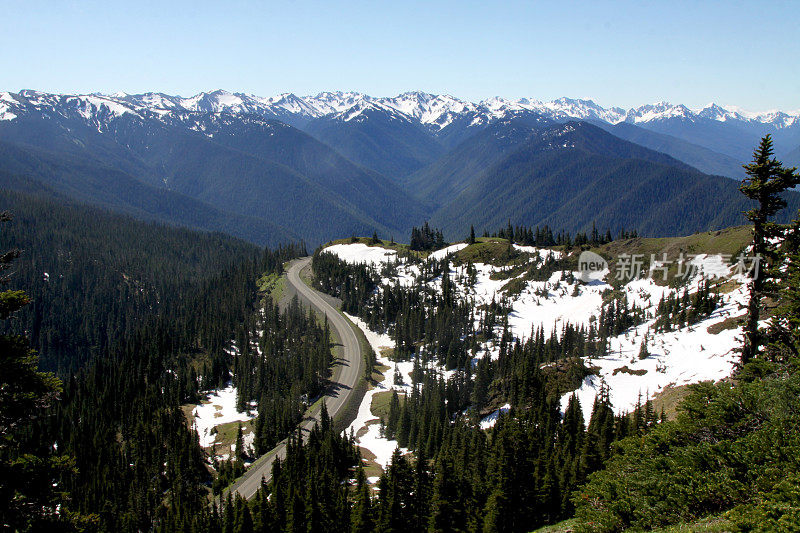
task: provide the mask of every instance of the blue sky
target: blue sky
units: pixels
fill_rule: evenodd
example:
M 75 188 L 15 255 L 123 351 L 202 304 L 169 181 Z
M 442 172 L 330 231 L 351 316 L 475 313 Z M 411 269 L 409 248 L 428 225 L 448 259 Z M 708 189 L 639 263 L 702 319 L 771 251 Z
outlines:
M 602 105 L 628 107 L 664 100 L 696 107 L 709 103 L 734 104 L 750 110 L 800 109 L 800 2 L 683 2 L 679 1 L 593 2 L 385 2 L 299 2 L 112 1 L 4 1 L 0 32 L 0 90 L 36 89 L 55 92 L 133 92 L 156 91 L 186 96 L 218 88 L 264 95 L 291 92 L 305 94 L 328 90 L 356 90 L 382 97 L 413 89 L 448 94 L 471 100 L 499 95 L 511 98 L 530 97 L 545 100 L 563 96 L 592 98 Z

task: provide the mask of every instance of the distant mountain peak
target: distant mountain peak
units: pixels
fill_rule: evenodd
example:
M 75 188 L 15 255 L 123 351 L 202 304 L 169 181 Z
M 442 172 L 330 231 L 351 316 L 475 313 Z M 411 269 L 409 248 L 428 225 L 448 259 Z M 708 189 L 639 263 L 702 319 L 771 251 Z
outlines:
M 727 106 L 711 103 L 700 109 L 693 110 L 684 105 L 661 101 L 626 110 L 618 107 L 604 107 L 587 98 L 560 97 L 546 102 L 531 98 L 510 99 L 497 96 L 475 103 L 445 94 L 436 94 L 418 90 L 408 91 L 392 97 L 375 97 L 355 91 L 325 91 L 312 96 L 299 96 L 290 92 L 264 97 L 221 89 L 199 93 L 187 98 L 156 92 L 133 94 L 118 92 L 112 94 L 60 95 L 25 89 L 16 93 L 6 92 L 0 102 L 0 120 L 13 120 L 26 113 L 25 106 L 54 110 L 61 105 L 80 110 L 87 120 L 96 122 L 94 113 L 105 113 L 108 118 L 145 113 L 161 116 L 177 113 L 216 113 L 242 115 L 254 115 L 296 123 L 323 117 L 348 121 L 373 113 L 381 112 L 393 118 L 417 123 L 437 134 L 458 120 L 470 127 L 484 126 L 495 121 L 525 113 L 538 115 L 560 122 L 576 119 L 613 123 L 626 122 L 634 124 L 658 123 L 670 120 L 732 122 L 770 126 L 779 129 L 800 125 L 800 112 L 771 111 L 758 113 L 747 112 L 735 106 Z

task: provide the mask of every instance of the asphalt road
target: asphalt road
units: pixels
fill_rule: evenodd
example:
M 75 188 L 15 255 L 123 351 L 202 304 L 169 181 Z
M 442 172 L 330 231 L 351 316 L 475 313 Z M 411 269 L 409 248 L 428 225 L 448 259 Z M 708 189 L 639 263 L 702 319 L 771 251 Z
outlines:
M 324 398 L 329 415 L 333 418 L 347 405 L 363 372 L 364 363 L 358 339 L 349 322 L 323 298 L 322 294 L 306 285 L 300 278 L 300 271 L 310 264 L 311 257 L 295 260 L 287 270 L 287 280 L 303 299 L 327 317 L 330 328 L 336 331 L 343 346 L 337 363 L 334 378 Z M 286 439 L 254 463 L 245 474 L 232 485 L 230 490 L 238 493 L 247 499 L 251 498 L 260 487 L 262 478 L 269 482 L 275 458 L 285 458 L 286 450 Z M 304 439 L 319 419 L 321 405 L 308 413 L 299 425 Z

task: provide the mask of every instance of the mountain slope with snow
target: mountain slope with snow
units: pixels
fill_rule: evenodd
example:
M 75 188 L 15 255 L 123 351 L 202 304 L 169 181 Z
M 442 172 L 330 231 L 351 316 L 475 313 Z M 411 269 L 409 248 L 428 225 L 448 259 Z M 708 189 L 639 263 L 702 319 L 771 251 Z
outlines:
M 420 154 L 420 148 L 413 145 L 419 134 L 399 132 L 384 133 L 384 140 L 396 142 L 402 140 L 399 158 L 406 161 L 381 167 L 380 161 L 394 152 L 392 142 L 373 141 L 379 148 L 371 150 L 367 141 L 344 140 L 328 131 L 330 124 L 348 122 L 366 123 L 391 120 L 396 128 L 409 130 L 408 126 L 413 125 L 429 134 L 428 144 L 435 147 L 438 143 L 451 148 L 495 122 L 524 114 L 540 116 L 552 121 L 563 122 L 578 119 L 608 126 L 628 124 L 679 139 L 693 146 L 672 147 L 670 143 L 659 142 L 661 148 L 671 155 L 706 171 L 739 177 L 737 166 L 746 161 L 759 138 L 768 133 L 773 135 L 778 154 L 788 152 L 800 145 L 800 111 L 747 112 L 735 106 L 723 106 L 712 103 L 700 109 L 691 109 L 685 105 L 660 102 L 627 109 L 602 106 L 589 99 L 560 98 L 550 101 L 542 101 L 532 98 L 510 99 L 495 97 L 473 103 L 448 95 L 439 95 L 416 91 L 389 97 L 376 97 L 356 92 L 323 92 L 316 95 L 300 96 L 290 93 L 267 97 L 221 90 L 199 93 L 190 97 L 172 96 L 159 93 L 100 95 L 59 95 L 26 90 L 18 93 L 0 92 L 0 123 L 15 120 L 32 112 L 81 119 L 102 133 L 109 121 L 124 115 L 145 117 L 169 121 L 182 114 L 205 113 L 241 116 L 250 115 L 277 120 L 319 134 L 325 142 L 338 141 L 347 156 L 380 172 L 410 172 L 430 162 L 435 150 Z M 731 158 L 734 164 L 720 160 L 720 156 Z M 704 153 L 699 147 L 716 153 Z
M 105 112 L 110 114 L 137 113 L 143 110 L 158 113 L 179 111 L 234 114 L 255 114 L 268 117 L 294 116 L 308 119 L 343 113 L 352 109 L 351 117 L 360 108 L 374 106 L 386 109 L 390 108 L 419 124 L 426 125 L 434 131 L 446 129 L 456 117 L 476 113 L 486 120 L 501 118 L 513 112 L 534 111 L 553 120 L 596 120 L 614 124 L 621 122 L 642 124 L 679 118 L 692 121 L 709 120 L 726 123 L 763 124 L 778 130 L 793 128 L 800 124 L 800 111 L 790 112 L 779 111 L 747 112 L 735 106 L 722 106 L 712 103 L 700 109 L 690 109 L 684 105 L 659 102 L 625 110 L 618 107 L 606 108 L 588 99 L 561 98 L 546 102 L 530 98 L 514 100 L 496 97 L 477 102 L 470 102 L 448 95 L 437 95 L 418 91 L 405 93 L 391 97 L 375 97 L 355 92 L 323 92 L 313 96 L 299 96 L 289 93 L 268 97 L 219 90 L 199 93 L 191 97 L 172 96 L 159 93 L 124 94 L 59 95 L 27 90 L 18 93 L 0 92 L 0 110 L 5 120 L 13 120 L 12 114 L 28 105 L 43 109 L 66 105 L 75 109 L 87 116 Z
M 631 412 L 638 403 L 654 397 L 666 389 L 703 381 L 716 381 L 727 378 L 734 370 L 741 341 L 741 320 L 748 298 L 746 272 L 732 256 L 734 251 L 745 247 L 750 234 L 743 226 L 710 235 L 697 235 L 669 240 L 641 239 L 615 242 L 596 250 L 611 257 L 612 261 L 602 280 L 583 282 L 579 271 L 573 270 L 579 250 L 548 249 L 514 245 L 513 266 L 464 260 L 477 255 L 469 251 L 482 247 L 484 239 L 474 245 L 458 244 L 431 255 L 421 264 L 399 256 L 395 250 L 361 244 L 338 244 L 322 249 L 349 264 L 369 264 L 384 277 L 375 292 L 379 301 L 384 289 L 395 285 L 408 286 L 421 282 L 426 291 L 441 291 L 442 275 L 427 280 L 425 261 L 439 261 L 448 256 L 451 261 L 446 272 L 459 299 L 469 303 L 475 310 L 476 328 L 479 324 L 480 309 L 499 301 L 508 308 L 508 330 L 514 338 L 524 341 L 541 329 L 545 337 L 562 334 L 567 325 L 587 331 L 596 328 L 612 293 L 627 305 L 636 307 L 644 314 L 638 323 L 609 338 L 604 355 L 587 357 L 584 362 L 590 372 L 578 389 L 563 393 L 562 409 L 574 393 L 580 398 L 585 420 L 589 420 L 594 399 L 602 387 L 608 387 L 614 410 L 618 413 Z M 661 302 L 687 294 L 693 299 L 706 282 L 718 301 L 708 315 L 664 330 Z M 666 252 L 671 262 L 684 261 L 686 275 L 670 270 L 671 279 L 679 283 L 664 283 L 659 263 L 645 265 L 640 276 L 617 280 L 625 254 L 650 251 Z M 497 360 L 502 335 L 483 342 L 474 356 L 473 365 L 485 355 Z M 542 279 L 531 275 L 531 269 L 545 268 L 542 261 L 554 261 L 563 266 Z M 387 443 L 380 440 L 376 433 L 360 444 L 366 447 L 375 446 L 375 455 L 386 456 Z M 387 366 L 404 365 L 401 370 L 402 383 L 393 387 L 401 392 L 408 382 L 411 362 L 386 362 Z M 369 338 L 380 337 L 380 347 L 394 348 L 391 337 L 370 332 L 362 321 L 357 321 Z M 355 432 L 370 418 L 363 416 L 354 425 Z M 387 380 L 382 388 L 393 388 L 388 379 L 394 370 L 386 372 Z M 442 366 L 439 370 L 445 378 L 453 374 Z M 642 343 L 647 345 L 646 355 L 642 355 Z M 502 318 L 495 328 L 502 329 Z

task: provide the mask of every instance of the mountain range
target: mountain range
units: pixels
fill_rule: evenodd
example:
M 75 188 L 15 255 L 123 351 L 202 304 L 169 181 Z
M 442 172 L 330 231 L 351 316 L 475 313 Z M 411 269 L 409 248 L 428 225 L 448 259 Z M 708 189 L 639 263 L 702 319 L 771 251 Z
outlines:
M 529 225 L 544 224 L 573 232 L 589 226 L 636 229 L 651 236 L 718 228 L 742 221 L 741 210 L 747 206 L 732 179 L 744 176 L 741 168 L 762 135 L 772 134 L 777 156 L 792 166 L 800 162 L 800 113 L 752 113 L 713 104 L 697 110 L 664 102 L 632 109 L 604 108 L 591 101 L 563 98 L 549 102 L 493 98 L 477 103 L 415 91 L 384 99 L 353 92 L 328 92 L 302 98 L 290 93 L 268 98 L 216 90 L 186 98 L 158 93 L 65 95 L 28 91 L 0 93 L 0 182 L 7 188 L 36 188 L 148 219 L 228 233 L 265 245 L 301 238 L 312 244 L 349 234 L 402 235 L 428 218 L 451 238 L 460 238 L 470 226 L 493 229 L 508 221 Z M 789 216 L 800 206 L 796 193 L 788 193 Z

